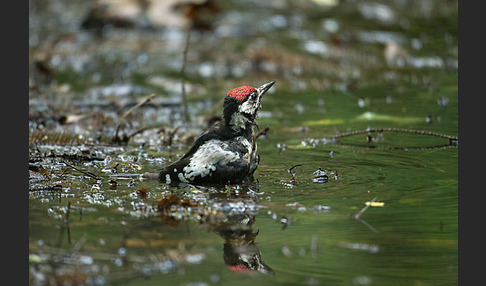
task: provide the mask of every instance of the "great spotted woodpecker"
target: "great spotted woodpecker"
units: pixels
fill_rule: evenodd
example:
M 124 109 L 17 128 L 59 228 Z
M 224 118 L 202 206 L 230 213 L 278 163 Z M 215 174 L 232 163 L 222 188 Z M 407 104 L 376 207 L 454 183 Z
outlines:
M 159 173 L 159 181 L 169 184 L 174 183 L 209 184 L 231 184 L 246 182 L 252 179 L 254 173 L 258 166 L 260 158 L 257 152 L 257 145 L 255 139 L 256 120 L 263 96 L 276 82 L 272 81 L 255 88 L 251 86 L 243 86 L 233 89 L 226 94 L 223 106 L 223 115 L 221 121 L 216 123 L 200 135 L 188 152 L 174 163 L 161 169 Z

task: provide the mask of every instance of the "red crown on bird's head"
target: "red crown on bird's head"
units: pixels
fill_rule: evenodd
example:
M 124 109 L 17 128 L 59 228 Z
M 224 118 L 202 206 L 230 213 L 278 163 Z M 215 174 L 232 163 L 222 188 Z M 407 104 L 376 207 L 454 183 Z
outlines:
M 256 88 L 255 88 L 251 86 L 242 86 L 233 89 L 227 93 L 227 96 L 230 97 L 236 98 L 237 100 L 242 101 L 246 99 L 251 93 L 256 91 Z

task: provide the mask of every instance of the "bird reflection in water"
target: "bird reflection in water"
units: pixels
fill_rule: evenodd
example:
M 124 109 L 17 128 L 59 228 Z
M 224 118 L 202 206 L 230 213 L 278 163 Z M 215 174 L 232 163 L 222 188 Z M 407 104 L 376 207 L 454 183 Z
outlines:
M 274 271 L 262 259 L 260 249 L 255 241 L 259 233 L 259 230 L 254 231 L 255 216 L 259 209 L 257 193 L 250 189 L 243 189 L 238 186 L 236 189 L 230 189 L 223 192 L 204 192 L 205 201 L 210 202 L 203 207 L 199 207 L 198 200 L 191 200 L 187 198 L 181 198 L 177 195 L 173 194 L 161 200 L 158 205 L 158 209 L 163 223 L 172 226 L 178 226 L 181 216 L 176 214 L 192 212 L 193 217 L 200 217 L 199 223 L 224 239 L 223 248 L 223 260 L 230 270 L 241 272 L 250 272 L 257 271 L 265 274 L 274 275 Z

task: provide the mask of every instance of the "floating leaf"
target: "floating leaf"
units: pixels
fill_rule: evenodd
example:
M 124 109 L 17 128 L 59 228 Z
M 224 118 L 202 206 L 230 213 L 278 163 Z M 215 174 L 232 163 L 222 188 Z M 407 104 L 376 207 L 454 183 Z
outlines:
M 365 202 L 365 205 L 373 207 L 382 207 L 384 206 L 384 202 Z
M 139 189 L 136 192 L 139 198 L 143 199 L 147 199 L 148 195 L 147 193 L 147 189 L 143 187 Z

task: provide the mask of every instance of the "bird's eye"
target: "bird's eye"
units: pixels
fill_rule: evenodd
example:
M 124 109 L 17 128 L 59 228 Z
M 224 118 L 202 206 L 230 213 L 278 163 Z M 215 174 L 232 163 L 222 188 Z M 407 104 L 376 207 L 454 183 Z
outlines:
M 254 92 L 250 94 L 251 101 L 252 100 L 258 99 L 257 98 L 258 96 L 256 92 Z

